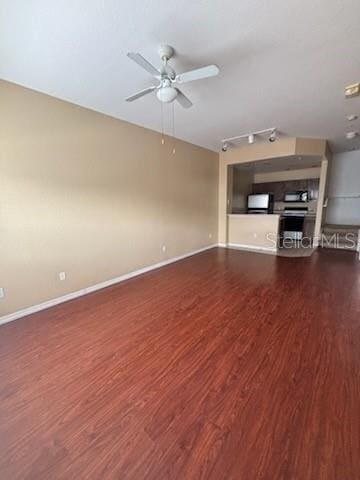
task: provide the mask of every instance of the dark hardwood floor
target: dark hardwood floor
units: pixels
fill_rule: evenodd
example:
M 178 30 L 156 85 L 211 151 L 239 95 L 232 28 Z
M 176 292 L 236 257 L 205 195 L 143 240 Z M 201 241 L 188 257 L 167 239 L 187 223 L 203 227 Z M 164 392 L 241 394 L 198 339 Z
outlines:
M 0 327 L 0 480 L 31 479 L 122 479 L 146 480 L 178 479 L 355 480 L 360 478 L 360 265 L 351 252 L 317 251 L 311 258 L 286 258 L 221 249 L 214 249 L 118 285 Z

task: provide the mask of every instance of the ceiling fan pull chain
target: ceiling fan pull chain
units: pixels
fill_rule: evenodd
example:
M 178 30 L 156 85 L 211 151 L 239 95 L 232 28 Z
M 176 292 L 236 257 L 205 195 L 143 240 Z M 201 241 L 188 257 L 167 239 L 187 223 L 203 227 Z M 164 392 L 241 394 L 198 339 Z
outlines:
M 172 107 L 172 130 L 173 144 L 173 148 L 172 153 L 174 154 L 176 153 L 175 142 L 175 105 L 173 101 L 171 105 Z
M 161 103 L 161 131 L 162 137 L 161 142 L 163 146 L 165 144 L 164 133 L 164 120 L 163 107 L 163 103 Z

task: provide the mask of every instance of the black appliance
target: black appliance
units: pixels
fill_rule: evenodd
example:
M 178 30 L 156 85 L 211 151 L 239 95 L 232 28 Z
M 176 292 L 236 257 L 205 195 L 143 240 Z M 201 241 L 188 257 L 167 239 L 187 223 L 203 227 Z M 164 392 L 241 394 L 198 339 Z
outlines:
M 283 214 L 284 219 L 283 222 L 283 239 L 302 240 L 303 236 L 303 232 L 304 220 L 306 215 L 308 211 L 308 207 L 285 207 Z
M 309 197 L 309 192 L 307 191 L 298 191 L 294 192 L 291 192 L 285 193 L 284 198 L 284 202 L 308 202 L 310 198 Z

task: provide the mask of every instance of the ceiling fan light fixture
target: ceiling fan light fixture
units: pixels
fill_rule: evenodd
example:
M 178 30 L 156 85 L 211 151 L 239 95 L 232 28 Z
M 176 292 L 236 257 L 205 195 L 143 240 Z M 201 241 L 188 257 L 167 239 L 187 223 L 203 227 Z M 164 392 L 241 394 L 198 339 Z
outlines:
M 167 103 L 174 101 L 178 94 L 177 90 L 174 87 L 170 86 L 166 86 L 168 87 L 163 87 L 158 90 L 156 94 L 158 99 L 162 102 Z

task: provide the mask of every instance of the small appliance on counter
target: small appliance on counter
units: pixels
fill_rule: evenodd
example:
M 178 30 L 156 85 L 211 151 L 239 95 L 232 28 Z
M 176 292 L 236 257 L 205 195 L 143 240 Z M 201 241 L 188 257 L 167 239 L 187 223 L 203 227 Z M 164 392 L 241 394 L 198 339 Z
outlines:
M 284 202 L 303 203 L 308 202 L 310 199 L 309 192 L 307 191 L 298 191 L 296 192 L 289 192 L 284 194 Z
M 247 213 L 252 214 L 269 214 L 273 213 L 274 197 L 272 193 L 266 193 L 262 194 L 252 194 L 248 195 L 247 200 Z

